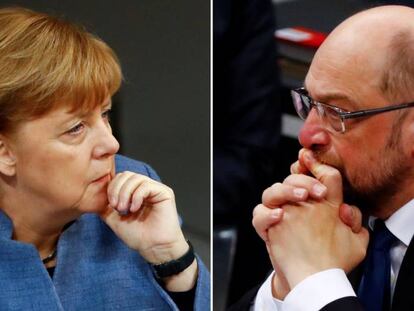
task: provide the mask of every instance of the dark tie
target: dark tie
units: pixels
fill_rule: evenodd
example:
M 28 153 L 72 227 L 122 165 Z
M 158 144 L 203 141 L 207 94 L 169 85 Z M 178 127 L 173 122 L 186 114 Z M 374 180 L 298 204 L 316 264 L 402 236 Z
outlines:
M 390 271 L 391 267 L 390 260 L 390 249 L 393 243 L 397 241 L 397 239 L 386 227 L 382 220 L 377 219 L 374 226 L 374 230 L 372 234 L 367 256 L 364 268 L 364 272 L 358 292 L 358 296 L 366 311 L 377 311 L 390 310 L 390 296 L 391 292 L 390 285 Z

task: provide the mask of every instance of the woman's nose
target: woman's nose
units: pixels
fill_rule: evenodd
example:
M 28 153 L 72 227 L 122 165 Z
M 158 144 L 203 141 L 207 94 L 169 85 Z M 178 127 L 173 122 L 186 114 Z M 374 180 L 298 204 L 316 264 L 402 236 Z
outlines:
M 111 128 L 109 124 L 105 124 L 105 127 L 100 127 L 99 131 L 100 131 L 99 137 L 95 138 L 97 139 L 95 147 L 93 153 L 95 158 L 100 158 L 108 156 L 112 156 L 118 152 L 120 146 L 119 143 L 116 138 L 112 135 L 112 131 Z

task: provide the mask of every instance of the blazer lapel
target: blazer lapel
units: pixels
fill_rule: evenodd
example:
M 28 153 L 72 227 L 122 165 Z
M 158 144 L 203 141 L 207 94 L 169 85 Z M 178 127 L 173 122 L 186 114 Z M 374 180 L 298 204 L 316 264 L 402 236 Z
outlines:
M 12 224 L 10 219 L 0 210 L 0 301 L 0 310 L 44 310 L 63 311 L 62 307 L 52 282 L 38 255 L 37 251 L 33 245 L 23 243 L 11 240 L 12 232 Z
M 398 276 L 393 299 L 392 309 L 393 311 L 414 310 L 414 292 L 412 289 L 414 282 L 414 239 L 411 239 L 409 246 L 403 260 Z

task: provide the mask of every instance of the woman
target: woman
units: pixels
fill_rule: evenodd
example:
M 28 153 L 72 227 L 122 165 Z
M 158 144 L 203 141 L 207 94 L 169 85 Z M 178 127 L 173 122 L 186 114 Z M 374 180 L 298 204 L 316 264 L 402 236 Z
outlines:
M 161 310 L 182 309 L 209 309 L 209 276 L 204 266 L 193 254 L 191 245 L 186 241 L 180 228 L 172 190 L 159 182 L 156 173 L 145 164 L 115 155 L 120 146 L 112 135 L 108 117 L 111 106 L 111 96 L 118 90 L 121 80 L 121 71 L 115 55 L 105 43 L 82 29 L 62 20 L 43 14 L 20 8 L 0 9 L 0 287 L 0 310 Z

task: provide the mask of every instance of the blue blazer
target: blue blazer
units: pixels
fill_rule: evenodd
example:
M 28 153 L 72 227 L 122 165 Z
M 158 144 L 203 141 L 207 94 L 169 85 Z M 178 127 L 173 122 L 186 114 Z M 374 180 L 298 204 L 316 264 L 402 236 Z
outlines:
M 40 259 L 36 248 L 32 245 L 12 240 L 12 222 L 0 209 L 0 310 L 89 310 L 178 310 L 171 298 L 155 280 L 150 265 L 136 252 L 127 247 L 96 214 L 84 214 L 62 233 L 58 243 L 57 263 L 52 280 Z M 210 280 L 209 273 L 199 258 L 197 258 L 199 267 L 194 310 L 210 310 Z M 146 164 L 116 155 L 116 172 L 130 170 L 158 180 L 156 173 Z

